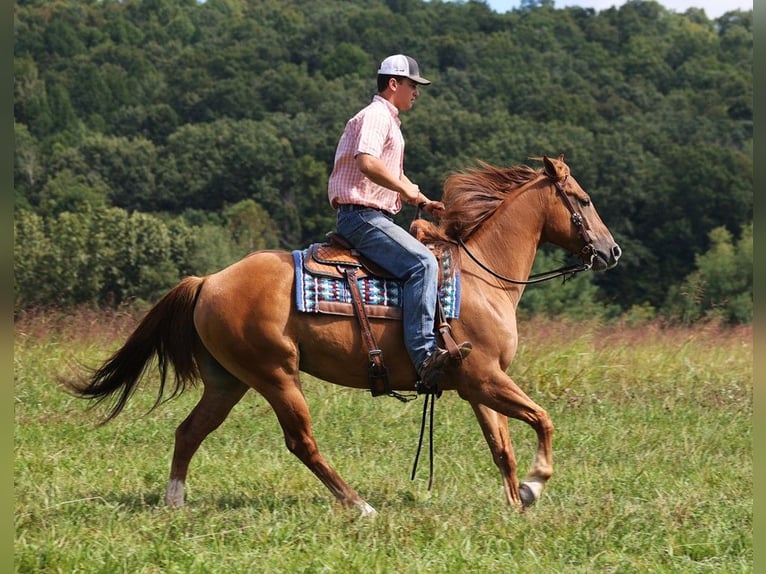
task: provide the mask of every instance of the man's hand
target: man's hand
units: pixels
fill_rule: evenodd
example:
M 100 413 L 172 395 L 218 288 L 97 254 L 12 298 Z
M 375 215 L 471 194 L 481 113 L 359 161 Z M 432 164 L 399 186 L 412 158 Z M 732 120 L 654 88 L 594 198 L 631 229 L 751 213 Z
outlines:
M 427 213 L 438 219 L 442 217 L 445 212 L 445 208 L 444 204 L 440 201 L 434 201 L 428 200 L 422 209 Z
M 400 181 L 400 194 L 402 197 L 404 202 L 409 203 L 415 202 L 421 195 L 420 190 L 418 185 L 413 183 L 408 179 L 403 177 Z

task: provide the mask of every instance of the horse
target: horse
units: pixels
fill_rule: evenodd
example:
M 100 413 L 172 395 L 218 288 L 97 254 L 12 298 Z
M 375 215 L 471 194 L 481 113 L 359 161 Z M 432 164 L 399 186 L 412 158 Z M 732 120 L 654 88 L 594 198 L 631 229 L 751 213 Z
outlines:
M 370 363 L 360 329 L 354 318 L 299 312 L 295 304 L 295 267 L 291 253 L 285 250 L 257 250 L 224 269 L 202 277 L 190 276 L 183 279 L 147 312 L 121 347 L 88 376 L 65 383 L 76 396 L 92 400 L 91 407 L 105 400 L 112 405 L 101 421 L 103 425 L 121 412 L 155 359 L 160 375 L 155 407 L 203 380 L 201 398 L 175 432 L 175 442 L 164 503 L 176 508 L 185 505 L 185 487 L 190 461 L 204 439 L 221 425 L 249 389 L 257 391 L 273 408 L 283 433 L 286 446 L 331 492 L 339 504 L 366 517 L 377 511 L 345 482 L 321 454 L 313 434 L 310 413 L 301 385 L 300 371 L 332 384 L 353 388 L 367 388 Z M 443 187 L 444 216 L 419 228 L 422 239 L 449 250 L 458 262 L 462 285 L 459 317 L 448 323 L 457 340 L 471 340 L 474 349 L 468 357 L 443 369 L 438 391 L 454 391 L 471 405 L 501 476 L 505 497 L 511 508 L 523 512 L 538 500 L 553 471 L 551 417 L 506 374 L 518 345 L 516 311 L 539 246 L 547 242 L 567 250 L 595 272 L 615 267 L 622 253 L 588 195 L 571 175 L 562 153 L 558 158 L 542 156 L 542 169 L 522 165 L 503 169 L 480 161 L 479 166 L 448 174 Z M 390 388 L 401 392 L 414 390 L 418 377 L 403 343 L 401 322 L 372 318 L 369 324 L 387 361 Z M 517 478 L 517 464 L 508 429 L 508 417 L 526 422 L 537 434 L 537 448 L 531 468 L 522 481 Z M 166 385 L 170 365 L 174 371 L 172 392 Z

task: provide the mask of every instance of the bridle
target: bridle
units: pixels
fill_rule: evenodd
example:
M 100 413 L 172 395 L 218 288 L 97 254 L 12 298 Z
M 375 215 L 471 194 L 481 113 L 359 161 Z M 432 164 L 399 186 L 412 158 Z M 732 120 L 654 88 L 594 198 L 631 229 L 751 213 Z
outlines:
M 565 206 L 570 213 L 572 223 L 577 229 L 580 236 L 585 244 L 579 255 L 588 262 L 564 267 L 554 270 L 533 275 L 526 280 L 512 279 L 496 272 L 478 259 L 469 249 L 462 239 L 457 240 L 460 246 L 478 266 L 494 277 L 506 282 L 516 284 L 533 284 L 559 277 L 564 277 L 565 282 L 577 273 L 591 269 L 596 252 L 593 246 L 593 241 L 585 225 L 583 216 L 575 208 L 571 200 L 564 190 L 564 185 L 569 175 L 560 180 L 552 180 L 557 192 L 561 197 Z

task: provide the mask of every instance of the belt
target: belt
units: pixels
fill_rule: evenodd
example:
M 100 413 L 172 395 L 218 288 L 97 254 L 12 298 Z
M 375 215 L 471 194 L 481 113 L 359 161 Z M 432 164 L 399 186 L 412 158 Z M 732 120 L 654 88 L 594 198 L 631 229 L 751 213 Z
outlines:
M 384 210 L 377 208 L 369 206 L 356 204 L 342 204 L 338 206 L 338 210 L 342 212 L 350 212 L 370 210 L 374 211 L 378 211 L 392 218 L 394 214 Z

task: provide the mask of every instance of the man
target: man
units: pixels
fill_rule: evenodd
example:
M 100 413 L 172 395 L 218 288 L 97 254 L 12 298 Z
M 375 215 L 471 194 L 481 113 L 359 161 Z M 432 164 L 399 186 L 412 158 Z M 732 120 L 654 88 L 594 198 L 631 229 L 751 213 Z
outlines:
M 431 215 L 443 214 L 444 206 L 441 201 L 430 201 L 404 173 L 403 164 L 405 143 L 400 128 L 399 112 L 411 109 L 419 94 L 420 87 L 431 83 L 421 76 L 417 62 L 406 55 L 398 54 L 384 59 L 377 72 L 377 93 L 369 104 L 348 121 L 336 149 L 334 167 L 329 179 L 328 194 L 331 205 L 337 210 L 337 230 L 364 256 L 388 271 L 403 282 L 402 310 L 405 345 L 424 388 L 431 388 L 449 358 L 448 352 L 437 346 L 434 325 L 438 293 L 438 263 L 429 249 L 394 221 L 392 217 L 401 210 L 402 202 L 419 206 Z M 466 357 L 472 348 L 469 341 L 459 345 L 461 356 Z

